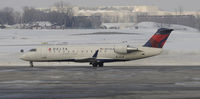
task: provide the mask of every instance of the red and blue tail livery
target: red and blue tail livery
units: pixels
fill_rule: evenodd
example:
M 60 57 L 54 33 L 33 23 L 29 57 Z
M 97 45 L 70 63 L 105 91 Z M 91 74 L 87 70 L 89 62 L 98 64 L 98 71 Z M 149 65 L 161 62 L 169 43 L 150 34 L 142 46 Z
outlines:
M 170 34 L 173 30 L 174 29 L 161 28 L 159 29 L 158 30 L 153 36 L 152 36 L 148 42 L 145 42 L 147 43 L 143 46 L 146 47 L 161 48 L 163 47 L 168 38 Z

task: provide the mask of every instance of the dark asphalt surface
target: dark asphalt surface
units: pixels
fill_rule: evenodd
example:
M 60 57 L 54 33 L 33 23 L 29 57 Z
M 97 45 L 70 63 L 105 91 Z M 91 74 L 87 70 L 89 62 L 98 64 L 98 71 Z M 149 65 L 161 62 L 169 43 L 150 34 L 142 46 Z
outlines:
M 100 68 L 96 68 L 83 66 L 76 67 L 62 66 L 55 67 L 47 66 L 30 68 L 32 67 L 15 66 L 17 67 L 0 67 L 0 99 L 73 99 L 71 98 L 78 99 L 200 99 L 200 66 L 128 66 L 130 67 L 124 66 L 112 66 Z

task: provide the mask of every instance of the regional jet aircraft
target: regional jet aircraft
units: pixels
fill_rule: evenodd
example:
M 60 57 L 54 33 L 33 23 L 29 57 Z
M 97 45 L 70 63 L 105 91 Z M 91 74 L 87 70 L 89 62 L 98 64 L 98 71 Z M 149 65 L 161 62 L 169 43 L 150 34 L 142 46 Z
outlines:
M 104 63 L 111 62 L 127 61 L 145 58 L 153 56 L 160 54 L 165 43 L 173 29 L 161 28 L 157 30 L 157 31 L 150 39 L 150 40 L 146 42 L 143 46 L 135 47 L 128 45 L 114 45 L 112 46 L 108 45 L 100 46 L 84 45 L 86 46 L 80 45 L 61 45 L 47 46 L 43 46 L 33 49 L 29 50 L 29 52 L 24 53 L 20 58 L 23 60 L 28 61 L 30 62 L 30 66 L 33 67 L 33 62 L 87 62 L 94 67 L 98 67 L 96 66 L 103 67 Z

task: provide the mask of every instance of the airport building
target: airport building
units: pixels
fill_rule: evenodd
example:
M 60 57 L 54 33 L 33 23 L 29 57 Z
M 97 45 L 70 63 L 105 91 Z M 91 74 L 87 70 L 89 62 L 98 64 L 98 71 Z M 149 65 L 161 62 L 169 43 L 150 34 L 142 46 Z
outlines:
M 45 8 L 36 8 L 42 11 L 48 12 L 55 11 L 59 12 L 59 11 L 63 12 L 67 12 L 70 9 L 75 17 L 80 17 L 84 18 L 92 16 L 98 19 L 99 23 L 136 23 L 149 21 L 150 22 L 154 22 L 170 24 L 176 24 L 188 26 L 192 27 L 196 27 L 196 23 L 195 23 L 197 19 L 196 18 L 200 16 L 200 12 L 186 12 L 181 9 L 181 8 L 178 10 L 173 12 L 165 11 L 160 10 L 157 6 L 109 6 L 89 7 L 83 7 L 71 6 L 67 7 L 65 6 L 61 8 L 59 7 L 57 7 L 53 6 L 55 7 Z

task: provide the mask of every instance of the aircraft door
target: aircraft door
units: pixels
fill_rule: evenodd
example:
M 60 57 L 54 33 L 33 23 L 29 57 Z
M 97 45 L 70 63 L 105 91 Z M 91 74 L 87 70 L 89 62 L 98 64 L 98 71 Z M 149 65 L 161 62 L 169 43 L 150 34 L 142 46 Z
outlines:
M 41 49 L 40 47 L 41 53 L 40 54 L 42 59 L 44 60 L 47 59 L 47 54 L 48 48 L 46 47 L 42 47 Z

